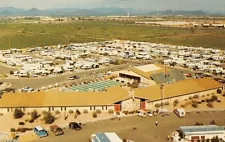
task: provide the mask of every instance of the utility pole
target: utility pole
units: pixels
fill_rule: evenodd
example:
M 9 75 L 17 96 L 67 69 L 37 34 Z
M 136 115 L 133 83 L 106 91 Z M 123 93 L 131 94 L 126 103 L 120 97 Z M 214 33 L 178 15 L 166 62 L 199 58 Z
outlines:
M 163 110 L 164 102 L 164 85 L 162 85 L 164 84 L 160 85 L 160 89 L 161 97 L 161 106 Z

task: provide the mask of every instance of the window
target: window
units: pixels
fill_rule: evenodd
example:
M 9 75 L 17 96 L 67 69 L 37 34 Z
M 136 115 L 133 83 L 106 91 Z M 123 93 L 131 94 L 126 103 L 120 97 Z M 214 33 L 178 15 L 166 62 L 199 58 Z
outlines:
M 92 110 L 92 107 L 90 105 L 90 110 Z
M 52 111 L 54 111 L 54 107 L 52 107 Z
M 65 112 L 66 111 L 66 107 L 64 107 Z
M 107 111 L 107 107 L 106 105 L 106 109 Z
M 94 105 L 94 109 L 95 111 L 95 107 Z
M 9 110 L 11 109 L 7 108 L 7 112 L 11 111 Z
M 63 111 L 63 107 L 61 107 L 61 111 Z
M 104 110 L 104 106 L 102 106 L 102 110 Z

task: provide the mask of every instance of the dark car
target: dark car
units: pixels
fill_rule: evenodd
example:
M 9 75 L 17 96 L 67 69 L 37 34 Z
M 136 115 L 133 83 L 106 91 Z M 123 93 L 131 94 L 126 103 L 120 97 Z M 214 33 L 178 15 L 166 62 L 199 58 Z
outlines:
M 13 88 L 7 88 L 1 91 L 4 93 L 8 93 L 15 92 L 17 90 Z
M 82 128 L 80 123 L 74 122 L 70 122 L 69 125 L 69 129 L 76 130 L 81 130 Z

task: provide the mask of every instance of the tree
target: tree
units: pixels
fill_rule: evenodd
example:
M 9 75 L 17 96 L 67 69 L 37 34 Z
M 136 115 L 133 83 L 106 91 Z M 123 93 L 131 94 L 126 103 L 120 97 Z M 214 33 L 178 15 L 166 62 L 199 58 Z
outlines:
M 140 83 L 136 80 L 135 79 L 131 85 L 131 88 L 138 88 L 139 84 Z
M 48 113 L 44 116 L 44 120 L 46 124 L 52 124 L 55 120 L 54 116 L 50 113 L 52 112 L 46 112 Z
M 15 119 L 22 118 L 24 114 L 24 112 L 20 109 L 16 108 L 14 111 L 13 116 Z
M 10 71 L 10 75 L 13 75 L 15 73 L 12 71 Z

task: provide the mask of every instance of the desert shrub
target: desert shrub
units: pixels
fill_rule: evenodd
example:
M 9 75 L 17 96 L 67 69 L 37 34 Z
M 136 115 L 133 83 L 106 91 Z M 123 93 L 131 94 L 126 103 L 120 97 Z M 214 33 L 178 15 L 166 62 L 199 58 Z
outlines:
M 34 110 L 29 114 L 31 115 L 31 119 L 35 120 L 35 118 L 36 120 L 39 116 L 36 110 Z
M 100 114 L 102 112 L 100 111 L 102 110 L 98 109 L 96 111 L 97 114 Z
M 168 100 L 166 103 L 165 101 L 165 105 L 169 105 L 169 104 Z
M 194 99 L 198 99 L 200 97 L 198 95 L 194 95 L 193 97 Z
M 22 133 L 26 132 L 26 128 L 18 128 L 18 130 L 17 131 L 21 133 Z
M 83 111 L 84 114 L 88 113 L 88 110 L 86 109 L 84 110 Z
M 203 94 L 202 97 L 205 97 Z
M 189 100 L 192 100 L 194 98 L 191 96 L 189 96 Z
M 27 119 L 25 119 L 25 123 L 26 123 L 30 120 Z
M 32 119 L 28 121 L 30 122 L 28 123 L 33 123 L 34 121 L 34 119 Z
M 69 114 L 73 114 L 75 112 L 73 110 L 69 110 Z
M 45 110 L 43 110 L 42 113 L 44 115 L 46 115 L 48 112 Z
M 97 113 L 95 112 L 92 113 L 93 118 L 97 118 Z
M 214 95 L 211 97 L 212 101 L 217 101 L 218 99 L 218 97 Z
M 25 125 L 25 123 L 23 122 L 19 122 L 19 125 Z
M 109 109 L 108 112 L 110 114 L 114 113 L 114 110 L 113 109 Z
M 78 115 L 82 114 L 81 113 L 77 108 L 76 113 Z
M 10 132 L 15 132 L 17 130 L 14 128 L 10 128 Z
M 179 102 L 178 98 L 177 100 L 176 98 L 174 101 L 174 104 L 178 104 Z
M 2 114 L 4 113 L 0 113 L 0 116 L 4 115 Z
M 155 105 L 156 108 L 160 107 L 160 105 L 161 104 L 157 103 Z
M 206 104 L 208 105 L 207 106 L 211 108 L 213 108 L 213 104 L 214 103 L 210 102 Z
M 48 124 L 52 124 L 55 120 L 54 116 L 50 113 L 52 112 L 47 112 L 43 119 L 44 119 L 45 123 Z
M 186 102 L 188 99 L 185 99 Z
M 124 114 L 127 115 L 130 113 L 127 111 L 123 111 Z
M 16 119 L 21 118 L 23 117 L 24 113 L 21 109 L 16 108 L 13 113 L 13 117 Z
M 55 114 L 60 114 L 60 112 L 61 111 L 57 110 L 56 109 Z
M 192 103 L 192 107 L 197 108 L 198 107 L 198 103 Z

